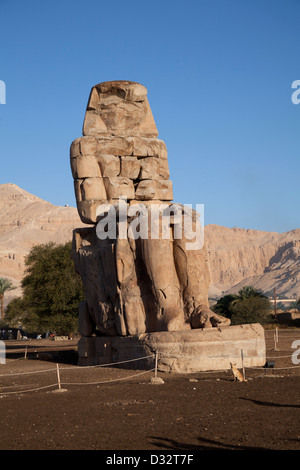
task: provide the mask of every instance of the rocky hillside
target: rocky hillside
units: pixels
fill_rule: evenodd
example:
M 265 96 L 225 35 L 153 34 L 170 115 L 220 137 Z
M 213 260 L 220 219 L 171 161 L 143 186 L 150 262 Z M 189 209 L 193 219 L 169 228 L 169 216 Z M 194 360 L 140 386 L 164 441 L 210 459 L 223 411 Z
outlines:
M 210 297 L 214 298 L 220 296 L 224 292 L 236 292 L 244 285 L 251 285 L 268 293 L 272 293 L 275 286 L 279 295 L 292 296 L 296 295 L 300 298 L 300 228 L 286 233 L 266 232 L 236 228 L 228 228 L 215 225 L 207 225 L 205 229 L 205 241 L 207 249 L 211 276 Z M 83 225 L 80 220 L 76 208 L 56 206 L 33 195 L 12 184 L 2 184 L 0 188 L 0 212 L 1 216 L 0 235 L 0 277 L 9 277 L 18 288 L 6 294 L 6 303 L 15 296 L 20 294 L 20 284 L 25 268 L 25 257 L 33 245 L 51 242 L 62 243 L 71 240 L 73 229 Z
M 272 296 L 275 287 L 278 295 L 290 297 L 300 297 L 300 228 L 284 233 L 268 232 L 222 227 L 208 224 L 205 228 L 205 241 L 208 252 L 211 277 L 211 286 L 210 293 L 211 297 L 219 296 L 223 292 L 236 292 L 244 286 L 249 285 L 261 290 L 267 294 Z

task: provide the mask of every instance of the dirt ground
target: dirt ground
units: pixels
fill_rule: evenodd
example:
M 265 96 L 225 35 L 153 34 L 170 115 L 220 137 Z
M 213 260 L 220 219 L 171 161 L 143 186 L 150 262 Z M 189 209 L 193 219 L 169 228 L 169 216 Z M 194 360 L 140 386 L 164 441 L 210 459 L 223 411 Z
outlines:
M 294 340 L 300 340 L 300 329 L 279 330 L 278 341 L 275 347 L 273 330 L 266 331 L 267 361 L 273 361 L 275 368 L 252 368 L 245 371 L 247 382 L 234 382 L 230 371 L 198 373 L 186 375 L 158 373 L 158 377 L 164 379 L 162 384 L 152 383 L 154 372 L 107 367 L 77 367 L 77 340 L 61 341 L 39 340 L 6 341 L 6 364 L 0 364 L 0 410 L 1 416 L 0 439 L 0 450 L 139 450 L 179 452 L 206 450 L 300 450 L 300 365 L 292 363 L 291 354 L 297 350 L 291 347 Z M 58 380 L 57 363 L 59 367 L 60 389 Z M 38 352 L 43 352 L 45 356 L 36 357 Z

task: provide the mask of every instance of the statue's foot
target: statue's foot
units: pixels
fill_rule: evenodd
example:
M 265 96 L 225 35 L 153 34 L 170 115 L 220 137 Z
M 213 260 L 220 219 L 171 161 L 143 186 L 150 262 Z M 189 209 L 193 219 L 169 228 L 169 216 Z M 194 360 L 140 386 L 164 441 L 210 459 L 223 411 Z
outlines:
M 222 316 L 215 313 L 206 306 L 200 305 L 195 309 L 190 318 L 191 328 L 208 328 L 225 326 L 229 326 L 231 322 L 228 318 Z
M 159 327 L 158 331 L 180 331 L 190 329 L 190 325 L 185 324 L 183 308 L 175 307 L 167 307 L 169 308 L 162 309 L 158 323 L 159 323 Z

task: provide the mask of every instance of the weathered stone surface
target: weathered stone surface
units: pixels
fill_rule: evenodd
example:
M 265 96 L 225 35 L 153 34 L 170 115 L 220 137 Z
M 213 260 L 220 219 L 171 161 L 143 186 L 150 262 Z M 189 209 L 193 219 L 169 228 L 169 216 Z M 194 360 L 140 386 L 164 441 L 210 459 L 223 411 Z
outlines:
M 101 173 L 102 177 L 116 177 L 120 175 L 120 159 L 118 156 L 110 155 L 105 155 L 99 154 L 96 158 L 101 169 Z
M 102 176 L 99 164 L 94 156 L 82 156 L 80 155 L 71 159 L 71 167 L 72 173 L 74 180 L 86 178 L 91 177 L 100 177 Z M 107 174 L 103 176 L 108 176 Z
M 83 126 L 83 135 L 100 134 L 105 134 L 107 131 L 105 124 L 98 114 L 93 110 L 87 110 Z
M 143 180 L 138 183 L 136 190 L 135 196 L 137 200 L 146 200 L 159 199 L 157 198 L 156 197 L 156 180 Z
M 87 106 L 87 110 L 83 126 L 83 135 L 94 135 L 114 133 L 121 135 L 129 134 L 150 137 L 157 137 L 158 133 L 148 101 L 147 96 L 147 90 L 143 85 L 128 81 L 115 81 L 109 82 L 101 83 L 92 88 Z
M 106 109 L 105 105 L 109 102 L 110 115 L 105 118 L 106 122 L 110 124 L 105 132 L 96 132 L 90 129 L 89 134 L 74 140 L 70 148 L 70 158 L 72 174 L 74 179 L 77 206 L 82 222 L 92 224 L 97 222 L 96 209 L 90 204 L 81 204 L 87 202 L 96 201 L 100 203 L 106 203 L 119 197 L 134 200 L 171 201 L 173 198 L 172 183 L 169 179 L 169 170 L 166 145 L 163 141 L 156 138 L 153 133 L 138 132 L 139 127 L 129 130 L 132 123 L 129 118 L 126 126 L 124 121 L 121 127 L 125 126 L 127 131 L 120 135 L 114 135 L 118 127 L 114 122 L 112 109 L 117 112 L 113 104 L 118 103 L 118 110 L 124 110 L 121 104 L 123 92 L 119 95 L 113 96 L 107 95 L 101 105 Z M 82 180 L 92 177 L 104 180 L 98 182 L 99 194 L 96 193 L 97 184 L 86 183 Z M 131 108 L 126 102 L 124 105 L 128 112 Z M 94 107 L 94 99 L 95 90 L 91 98 Z M 87 114 L 91 112 L 91 108 L 87 108 Z M 124 177 L 133 182 L 125 181 Z M 93 107 L 92 112 L 96 112 Z
M 109 333 L 103 320 L 101 306 L 105 300 L 106 310 L 112 312 L 111 317 L 115 329 L 113 334 L 129 335 L 152 331 L 171 331 L 195 328 L 195 320 L 191 322 L 192 315 L 209 308 L 207 295 L 209 280 L 209 276 L 205 250 L 202 247 L 187 251 L 183 240 L 173 240 L 173 220 L 166 226 L 166 230 L 157 232 L 158 238 L 151 238 L 150 228 L 153 214 L 146 211 L 144 216 L 139 204 L 131 206 L 132 212 L 128 211 L 128 218 L 125 222 L 125 240 L 116 235 L 121 232 L 121 221 L 115 231 L 115 239 L 99 239 L 99 224 L 91 229 L 74 231 L 73 257 L 77 271 L 82 275 L 89 309 L 93 312 L 95 328 L 106 334 L 112 334 L 111 324 L 109 324 Z M 204 327 L 211 327 L 224 323 L 222 317 L 218 317 L 220 322 L 210 322 L 214 314 L 211 312 Z M 147 233 L 134 231 L 142 223 L 143 217 L 147 218 Z M 162 220 L 158 219 L 158 225 L 162 227 Z
M 89 313 L 88 308 L 86 301 L 82 301 L 79 305 L 79 331 L 81 331 L 83 336 L 88 337 L 86 336 L 91 336 L 94 332 L 94 324 Z
M 105 200 L 107 199 L 107 195 L 104 183 L 104 179 L 95 177 L 96 178 L 91 178 L 79 179 L 75 180 L 75 190 L 76 198 L 78 202 L 85 201 L 89 201 L 97 199 Z
M 160 180 L 164 180 L 162 179 L 168 180 L 170 175 L 169 172 L 168 159 L 160 159 L 151 157 L 139 158 L 140 168 L 139 180 L 147 180 L 151 179 Z
M 173 199 L 173 195 L 172 182 L 169 180 L 164 180 L 147 179 L 139 181 L 135 194 L 135 198 L 138 200 L 148 200 L 154 199 L 162 201 L 170 201 Z
M 140 158 L 139 160 L 140 168 L 140 172 L 139 176 L 140 180 L 148 180 L 154 178 L 152 179 L 157 179 L 159 162 L 157 158 L 149 157 L 145 157 L 147 158 Z
M 87 135 L 76 139 L 72 143 L 70 147 L 70 158 L 76 157 L 80 155 L 105 155 L 128 156 L 133 155 L 134 149 L 134 139 L 127 137 L 111 135 L 103 136 Z M 153 139 L 144 139 L 148 140 L 152 142 Z M 152 153 L 155 151 L 153 149 Z M 163 148 L 161 151 L 163 152 Z
M 135 138 L 128 139 L 133 145 L 132 155 L 143 157 L 155 157 L 160 158 L 164 160 L 168 158 L 166 144 L 162 140 L 156 139 L 145 138 L 137 137 L 133 137 Z
M 126 177 L 135 180 L 139 178 L 140 179 L 141 164 L 140 159 L 139 161 L 137 157 L 128 156 L 125 156 L 121 157 L 121 167 L 120 176 L 122 177 Z
M 134 199 L 134 188 L 132 180 L 130 178 L 122 177 L 108 177 L 104 179 L 104 183 L 106 190 L 107 195 L 107 199 L 118 199 L 123 197 L 127 197 L 129 199 Z
M 207 328 L 225 326 L 229 326 L 231 322 L 230 323 L 230 319 L 217 315 L 211 310 L 204 305 L 200 305 L 196 308 L 194 308 L 190 318 L 190 323 L 192 328 Z
M 171 201 L 173 198 L 173 185 L 172 181 L 168 180 L 156 180 L 156 198 L 163 201 Z
M 88 137 L 83 137 L 79 139 L 79 146 L 80 154 L 85 156 L 86 155 L 93 155 L 93 156 L 97 153 L 98 149 L 98 143 L 96 139 L 92 136 L 86 136 Z M 76 149 L 77 151 L 77 147 L 75 147 Z M 104 153 L 108 153 L 110 152 L 106 152 Z
M 81 155 L 80 143 L 81 139 L 82 138 L 77 138 L 71 143 L 70 150 L 70 157 L 71 159 L 77 157 Z
M 90 201 L 86 201 L 78 200 L 80 199 L 76 196 L 77 200 L 77 205 L 78 213 L 80 214 L 80 218 L 82 222 L 86 224 L 90 224 L 97 221 L 97 212 L 98 206 L 102 204 L 102 200 L 98 199 L 97 199 Z M 77 194 L 78 189 L 77 186 L 77 182 L 75 182 L 75 194 Z
M 152 369 L 155 365 L 155 354 L 158 358 L 158 370 L 163 372 L 192 373 L 200 371 L 230 370 L 230 363 L 236 363 L 237 367 L 262 367 L 266 361 L 266 352 L 264 330 L 260 324 L 248 324 L 227 327 L 166 332 L 160 332 L 122 337 L 99 337 L 83 338 L 78 342 L 79 364 L 84 365 L 93 365 L 126 361 L 132 361 L 121 365 L 124 367 L 138 369 Z

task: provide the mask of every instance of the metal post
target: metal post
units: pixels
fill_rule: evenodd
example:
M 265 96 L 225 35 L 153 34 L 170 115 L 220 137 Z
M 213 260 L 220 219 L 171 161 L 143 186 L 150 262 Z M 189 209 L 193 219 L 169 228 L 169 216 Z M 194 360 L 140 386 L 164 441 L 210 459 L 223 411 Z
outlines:
M 243 375 L 244 381 L 245 379 L 245 371 L 243 357 L 243 351 L 241 348 L 241 357 L 242 363 Z
M 277 327 L 275 328 L 274 339 L 274 349 L 277 350 L 278 334 Z
M 276 297 L 276 288 L 274 288 L 274 308 L 275 320 L 277 317 L 277 312 Z
M 60 377 L 59 368 L 58 364 L 56 364 L 57 368 L 57 373 L 58 385 L 58 389 L 61 390 L 61 386 Z
M 155 354 L 155 378 L 157 377 L 158 361 L 158 351 L 156 351 Z

